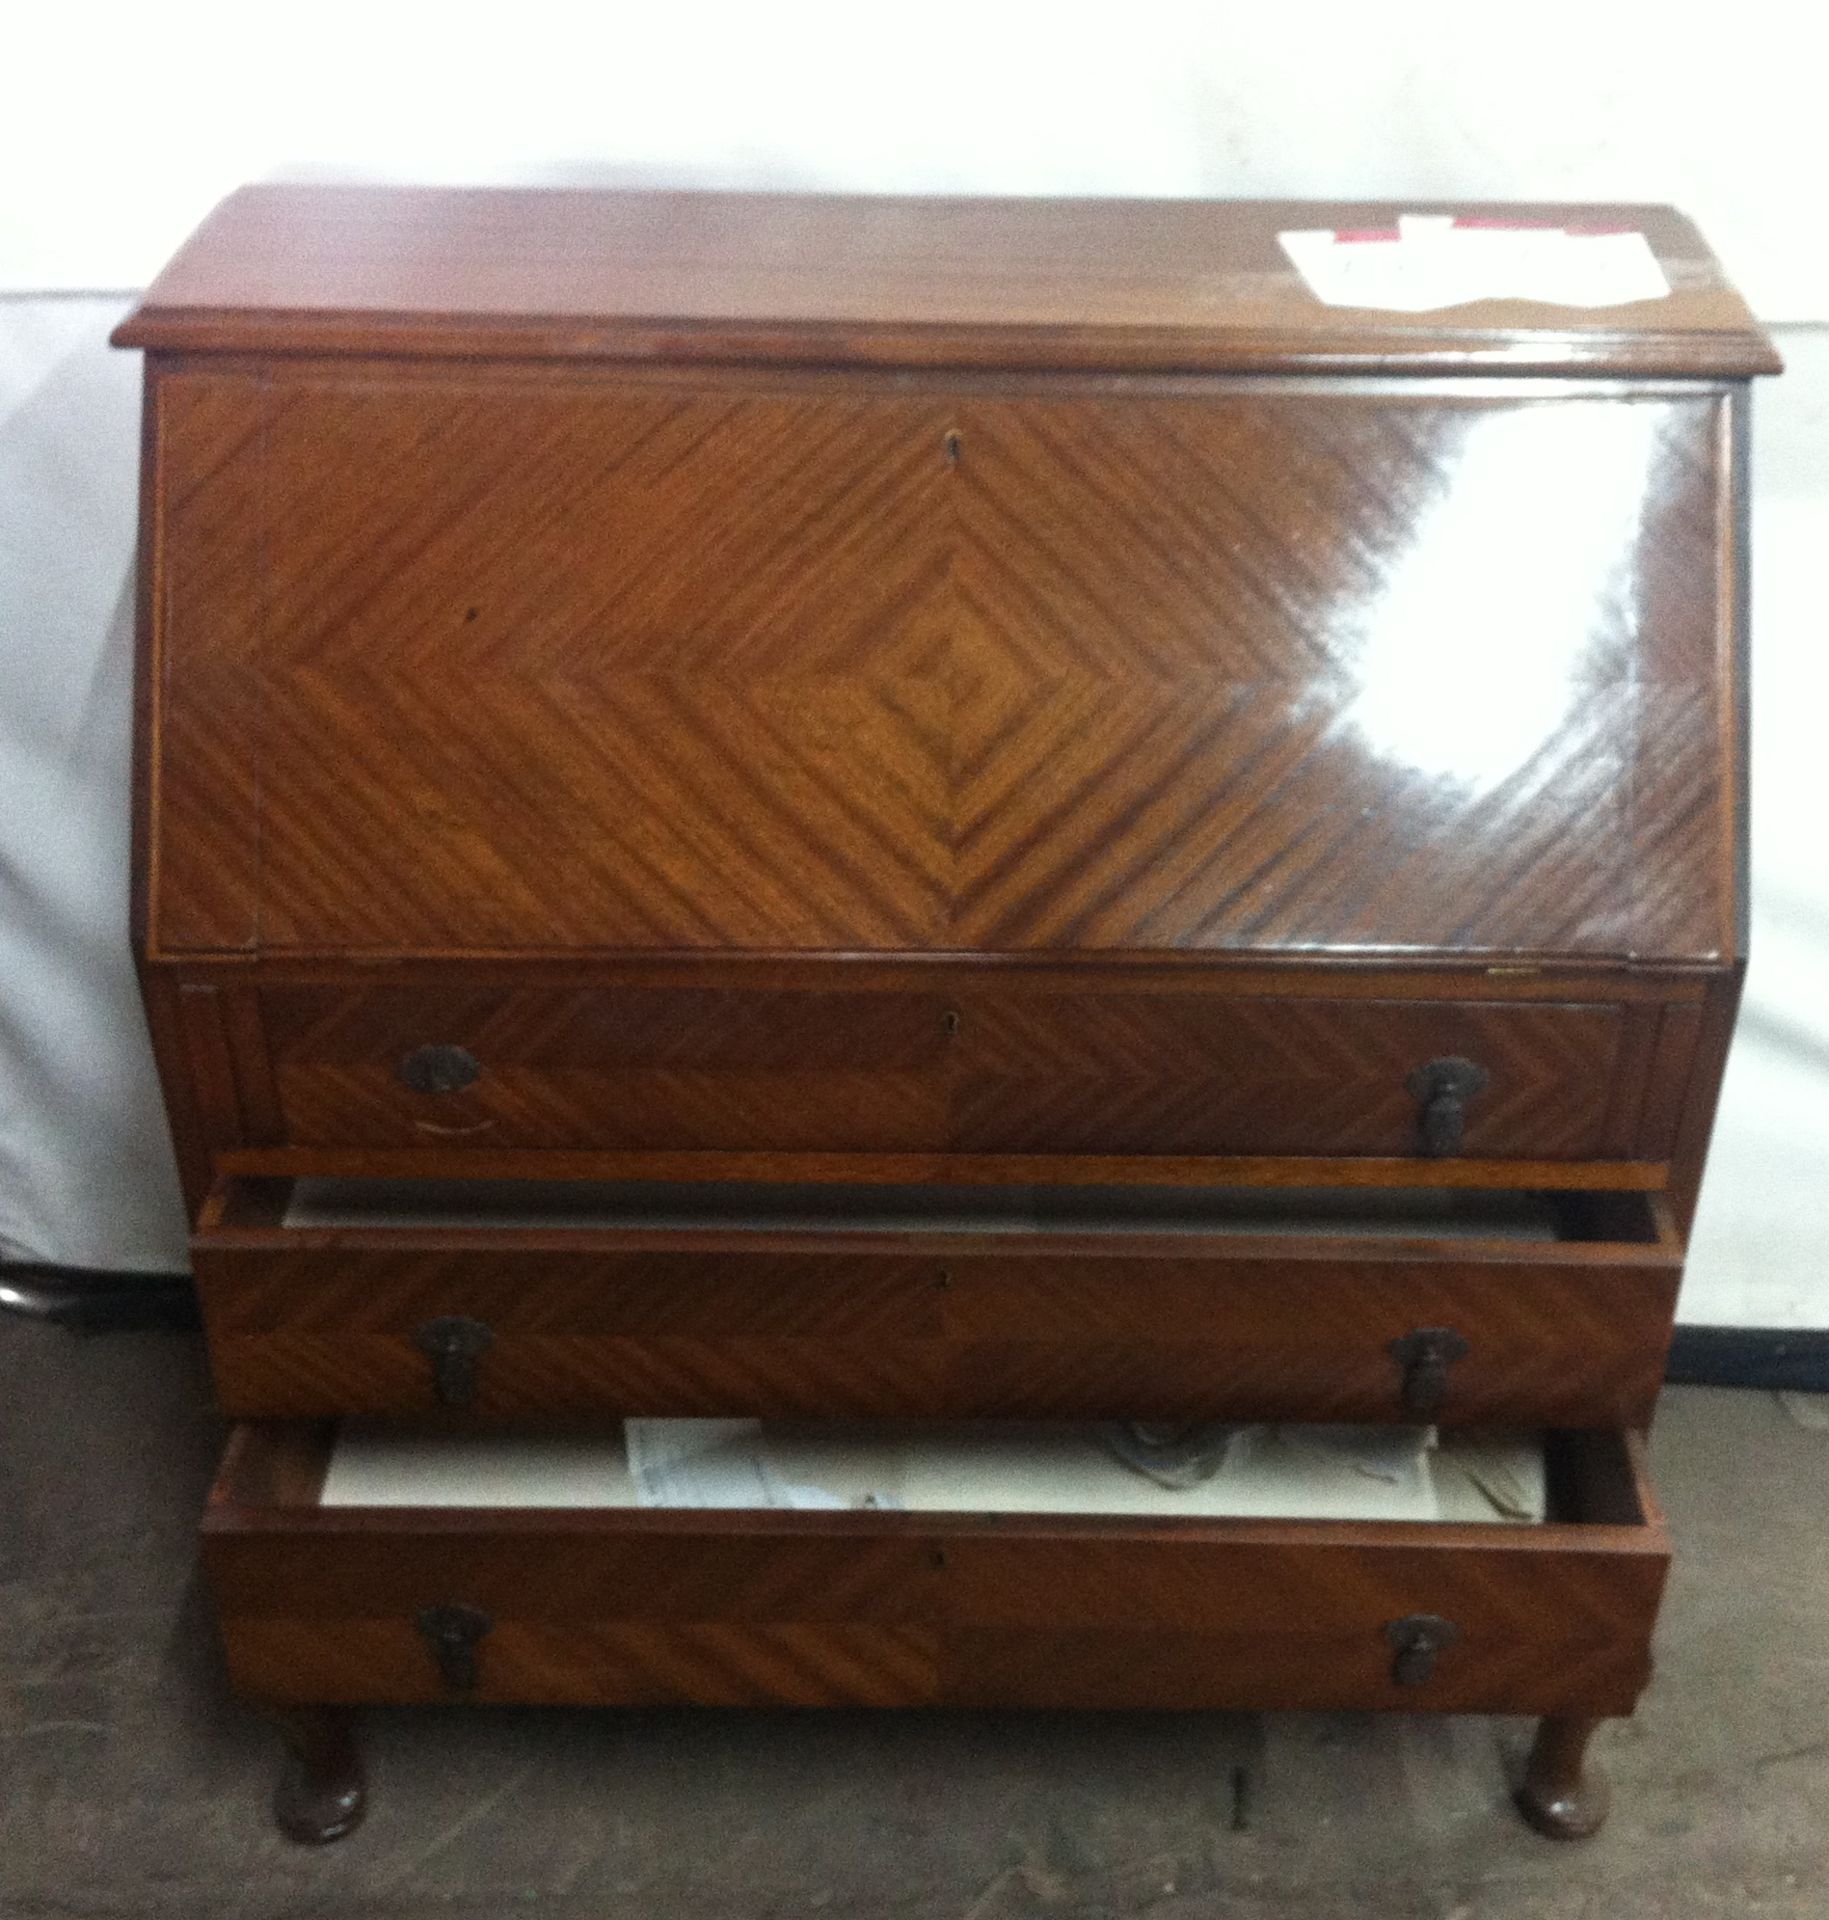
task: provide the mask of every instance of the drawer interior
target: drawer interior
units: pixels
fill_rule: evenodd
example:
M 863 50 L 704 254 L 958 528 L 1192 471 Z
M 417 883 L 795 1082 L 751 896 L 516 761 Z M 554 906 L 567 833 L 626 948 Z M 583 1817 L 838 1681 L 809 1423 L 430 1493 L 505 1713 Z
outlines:
M 203 1231 L 265 1230 L 283 1233 L 576 1233 L 794 1236 L 848 1234 L 912 1235 L 1257 1237 L 1665 1246 L 1675 1239 L 1659 1199 L 1648 1194 L 1442 1188 L 1302 1188 L 1101 1186 L 818 1185 L 740 1182 L 677 1183 L 301 1178 L 232 1180 L 219 1189 L 204 1213 Z
M 319 1500 L 326 1507 L 511 1507 L 966 1513 L 1122 1514 L 1159 1520 L 1243 1518 L 1539 1524 L 1547 1517 L 1547 1476 L 1540 1434 L 1433 1435 L 1428 1429 L 1309 1426 L 1212 1426 L 1196 1430 L 1192 1443 L 1206 1472 L 1188 1484 L 1167 1484 L 1183 1456 L 1175 1435 L 1153 1438 L 1117 1423 L 803 1423 L 708 1419 L 642 1419 L 609 1434 L 447 1435 L 366 1423 L 345 1423 L 332 1441 Z M 1125 1459 L 1142 1449 L 1155 1474 Z
M 1242 1441 L 1215 1476 L 1190 1490 L 1166 1487 L 1118 1461 L 1093 1423 L 821 1423 L 655 1420 L 627 1424 L 674 1433 L 635 1435 L 639 1479 L 624 1431 L 591 1435 L 535 1430 L 477 1436 L 375 1423 L 251 1424 L 235 1430 L 212 1495 L 205 1530 L 231 1530 L 257 1516 L 336 1529 L 379 1509 L 447 1524 L 485 1518 L 515 1527 L 565 1515 L 614 1527 L 896 1529 L 912 1525 L 1119 1527 L 1142 1523 L 1323 1526 L 1343 1519 L 1379 1526 L 1473 1528 L 1548 1540 L 1566 1527 L 1663 1530 L 1637 1436 L 1613 1431 L 1519 1431 L 1472 1435 L 1304 1426 L 1237 1430 Z M 678 1470 L 682 1455 L 705 1464 L 698 1474 Z

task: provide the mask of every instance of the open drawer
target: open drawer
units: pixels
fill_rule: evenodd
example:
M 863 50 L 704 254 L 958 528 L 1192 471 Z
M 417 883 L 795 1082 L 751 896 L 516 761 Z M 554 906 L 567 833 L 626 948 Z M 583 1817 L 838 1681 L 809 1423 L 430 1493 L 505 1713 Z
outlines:
M 204 1207 L 193 1254 L 220 1400 L 238 1418 L 444 1413 L 456 1421 L 684 1415 L 1334 1420 L 1611 1426 L 1646 1422 L 1661 1378 L 1682 1255 L 1661 1195 L 1396 1191 L 707 1187 L 251 1180 L 223 1183 Z
M 820 1510 L 639 1506 L 611 1439 L 572 1504 L 462 1504 L 464 1478 L 433 1462 L 422 1504 L 400 1504 L 400 1474 L 378 1495 L 372 1457 L 359 1504 L 332 1503 L 334 1428 L 286 1426 L 237 1429 L 203 1523 L 203 1550 L 237 1687 L 271 1703 L 506 1701 L 593 1704 L 1407 1708 L 1604 1716 L 1629 1712 L 1644 1683 L 1669 1549 L 1636 1437 L 1609 1432 L 1541 1435 L 1542 1522 L 1212 1517 L 1170 1492 L 1122 1511 Z M 1086 1473 L 1086 1504 L 1099 1506 L 1100 1475 Z

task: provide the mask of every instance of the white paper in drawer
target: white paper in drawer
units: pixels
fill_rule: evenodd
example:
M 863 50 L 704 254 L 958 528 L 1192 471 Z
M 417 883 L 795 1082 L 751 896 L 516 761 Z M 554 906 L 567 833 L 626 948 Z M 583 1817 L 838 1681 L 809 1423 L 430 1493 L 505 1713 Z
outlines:
M 1193 1488 L 1169 1489 L 1116 1460 L 1092 1426 L 987 1424 L 936 1427 L 657 1420 L 629 1422 L 624 1437 L 418 1434 L 352 1422 L 339 1437 L 320 1499 L 326 1506 L 649 1507 L 751 1510 L 902 1508 L 917 1511 L 1409 1521 L 1530 1522 L 1545 1517 L 1544 1470 L 1541 1443 L 1528 1436 L 1447 1436 L 1438 1448 L 1425 1430 L 1294 1427 L 1246 1429 L 1219 1474 Z

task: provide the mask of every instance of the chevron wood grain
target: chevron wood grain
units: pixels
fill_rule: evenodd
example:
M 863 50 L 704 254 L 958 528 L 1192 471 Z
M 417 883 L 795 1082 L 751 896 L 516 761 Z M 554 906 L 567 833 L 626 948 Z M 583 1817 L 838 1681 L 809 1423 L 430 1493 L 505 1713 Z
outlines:
M 1645 1243 L 1443 1244 L 1429 1258 L 1342 1239 L 1210 1240 L 1178 1252 L 1134 1237 L 1124 1252 L 1096 1254 L 1056 1236 L 1001 1254 L 964 1235 L 928 1231 L 926 1252 L 728 1251 L 708 1228 L 697 1251 L 628 1251 L 641 1235 L 600 1229 L 589 1252 L 483 1230 L 432 1237 L 422 1229 L 341 1229 L 313 1236 L 278 1230 L 199 1236 L 193 1254 L 219 1401 L 235 1417 L 416 1416 L 439 1411 L 432 1366 L 414 1335 L 441 1315 L 479 1320 L 492 1335 L 457 1423 L 698 1415 L 785 1418 L 1109 1418 L 1394 1421 L 1413 1419 L 1392 1344 L 1419 1328 L 1451 1327 L 1469 1343 L 1432 1415 L 1442 1425 L 1547 1421 L 1572 1427 L 1627 1426 L 1649 1419 L 1680 1272 L 1675 1249 Z
M 149 393 L 151 471 L 157 511 L 157 547 L 147 558 L 153 632 L 168 637 L 147 664 L 151 696 L 140 772 L 147 785 L 146 889 L 158 936 L 176 946 L 240 950 L 258 940 L 260 875 L 255 831 L 260 817 L 261 649 L 265 595 L 261 498 L 255 479 L 264 463 L 258 383 L 200 374 L 167 393 Z
M 1434 1058 L 1469 1057 L 1489 1076 L 1467 1109 L 1464 1150 L 1477 1158 L 1630 1158 L 1648 1061 L 1626 1053 L 1622 1005 L 1250 995 L 1213 990 L 1163 993 L 1041 991 L 977 978 L 949 993 L 270 985 L 257 990 L 273 1083 L 255 1092 L 278 1116 L 283 1141 L 300 1146 L 568 1148 L 997 1153 L 1408 1155 L 1418 1151 L 1419 1107 L 1410 1077 Z M 461 1045 L 480 1069 L 473 1083 L 449 1093 L 416 1093 L 400 1076 L 407 1055 L 426 1045 Z
M 1078 1632 L 1028 1626 L 1012 1629 L 971 1631 L 949 1644 L 943 1697 L 947 1703 L 1032 1710 L 1049 1708 L 1256 1711 L 1339 1711 L 1343 1699 L 1355 1710 L 1563 1713 L 1595 1703 L 1597 1712 L 1630 1713 L 1650 1678 L 1648 1656 L 1629 1628 L 1616 1628 L 1594 1645 L 1532 1644 L 1495 1637 L 1481 1644 L 1455 1644 L 1426 1688 L 1400 1689 L 1391 1684 L 1389 1644 L 1374 1634 L 1203 1634 L 1111 1628 Z M 1639 1619 L 1649 1615 L 1642 1595 L 1631 1611 Z
M 962 995 L 953 1145 L 961 1151 L 1233 1152 L 1394 1153 L 1415 1149 L 1418 1119 L 1407 1077 L 1429 1059 L 1458 1055 L 1478 1061 L 1491 1075 L 1486 1089 L 1468 1106 L 1467 1152 L 1542 1157 L 1598 1157 L 1606 1150 L 1603 1125 L 1620 1049 L 1620 1009 L 1606 1006 L 1532 1006 L 1230 997 Z
M 158 951 L 349 951 L 1507 951 L 1709 960 L 1732 948 L 1724 881 L 1731 785 L 1719 748 L 1724 580 L 1717 576 L 1719 397 L 1579 393 L 1549 401 L 1444 389 L 1267 391 L 1212 381 L 997 394 L 972 383 L 512 376 L 440 370 L 380 379 L 306 363 L 281 375 L 168 373 L 157 386 L 164 521 L 152 923 Z M 1645 865 L 1695 876 L 1642 893 Z
M 492 1627 L 471 1701 L 531 1705 L 893 1707 L 933 1704 L 942 1698 L 936 1636 L 920 1626 L 811 1622 L 763 1623 L 570 1620 L 560 1623 L 509 1618 Z M 260 1699 L 359 1704 L 367 1702 L 435 1703 L 450 1697 L 409 1616 L 388 1620 L 226 1619 L 222 1631 L 231 1673 Z
M 1640 687 L 1637 697 L 1640 749 L 1635 758 L 1630 802 L 1636 921 L 1645 950 L 1654 951 L 1667 940 L 1671 928 L 1708 922 L 1731 928 L 1738 909 L 1735 894 L 1736 859 L 1725 837 L 1730 810 L 1726 798 L 1738 772 L 1723 744 L 1733 729 L 1723 709 L 1723 690 L 1705 680 L 1687 684 L 1654 683 Z
M 1667 298 L 1558 320 L 1521 301 L 1399 317 L 1326 308 L 1277 245 L 1289 225 L 1387 225 L 1399 210 L 1251 205 L 271 188 L 232 197 L 116 337 L 147 348 L 132 925 L 187 1193 L 213 1368 L 237 1429 L 204 1525 L 204 1555 L 240 1690 L 290 1710 L 281 1828 L 328 1840 L 360 1816 L 360 1771 L 329 1703 L 474 1699 L 564 1703 L 1431 1708 L 1545 1713 L 1520 1802 L 1533 1824 L 1571 1838 L 1599 1822 L 1581 1756 L 1597 1716 L 1629 1711 L 1642 1684 L 1668 1546 L 1630 1429 L 1649 1418 L 1746 956 L 1746 383 L 1778 362 L 1688 224 L 1661 208 L 1613 209 L 1666 263 Z M 1546 1524 L 1438 1528 L 980 1514 L 324 1509 L 327 1418 L 350 1412 L 461 1427 L 658 1415 L 1551 1423 Z M 289 1180 L 669 1181 L 666 1228 L 611 1206 L 488 1228 L 439 1218 L 287 1227 Z M 1296 1189 L 1437 1191 L 1402 1236 L 1293 1220 Z M 1020 1231 L 955 1193 L 947 1227 L 867 1212 L 893 1181 L 1035 1188 Z M 847 1200 L 766 1231 L 704 1188 L 829 1181 Z M 1460 1237 L 1485 1187 L 1537 1191 L 1559 1238 Z M 436 1657 L 421 1616 L 454 1605 L 487 1615 L 474 1669 Z M 1187 1211 L 1200 1187 L 1251 1182 L 1284 1199 L 1248 1227 Z M 429 1322 L 483 1322 L 473 1375 L 435 1371 Z M 1391 1627 L 1419 1615 L 1452 1623 L 1432 1662 L 1396 1661 Z M 1442 1379 L 1405 1371 L 1423 1328 L 1448 1340 Z
M 724 1515 L 607 1510 L 493 1512 L 242 1506 L 234 1481 L 218 1488 L 203 1536 L 232 1670 L 243 1689 L 266 1700 L 432 1700 L 451 1697 L 413 1623 L 419 1608 L 458 1601 L 488 1614 L 473 1698 L 612 1703 L 1367 1707 L 1532 1712 L 1629 1712 L 1648 1674 L 1645 1650 L 1668 1559 L 1662 1526 L 1632 1498 L 1619 1440 L 1573 1435 L 1620 1502 L 1563 1511 L 1545 1527 L 1105 1520 L 1074 1516 Z M 1422 1684 L 1398 1684 L 1385 1627 L 1419 1612 L 1452 1620 L 1458 1636 Z

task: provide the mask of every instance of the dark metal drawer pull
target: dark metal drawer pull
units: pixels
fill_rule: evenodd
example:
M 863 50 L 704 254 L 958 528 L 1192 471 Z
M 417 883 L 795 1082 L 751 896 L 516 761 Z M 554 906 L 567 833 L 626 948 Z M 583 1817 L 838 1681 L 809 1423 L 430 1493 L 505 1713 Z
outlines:
M 1389 1622 L 1385 1629 L 1386 1639 L 1393 1648 L 1392 1680 L 1398 1686 L 1416 1686 L 1424 1684 L 1433 1677 L 1437 1654 L 1455 1643 L 1459 1637 L 1458 1627 L 1440 1616 L 1418 1614 Z
M 1406 1088 L 1420 1104 L 1421 1150 L 1430 1157 L 1448 1157 L 1462 1152 L 1467 1103 L 1489 1084 L 1486 1069 L 1462 1057 L 1445 1057 L 1430 1061 L 1410 1075 Z
M 412 1092 L 436 1095 L 458 1092 L 474 1084 L 481 1074 L 480 1062 L 467 1049 L 454 1045 L 427 1045 L 413 1049 L 399 1061 L 396 1071 L 398 1079 Z
M 1469 1340 L 1452 1328 L 1420 1328 L 1390 1342 L 1387 1350 L 1402 1370 L 1401 1393 L 1404 1412 L 1420 1420 L 1433 1419 L 1446 1397 L 1449 1367 L 1470 1352 Z
M 494 1627 L 490 1615 L 475 1606 L 454 1603 L 427 1607 L 418 1614 L 416 1624 L 431 1649 L 444 1685 L 452 1691 L 473 1691 L 478 1685 L 477 1646 Z
M 493 1332 L 485 1323 L 463 1316 L 441 1316 L 422 1325 L 412 1335 L 415 1343 L 432 1361 L 434 1395 L 443 1406 L 468 1407 L 474 1403 L 477 1387 L 477 1362 L 493 1343 Z

